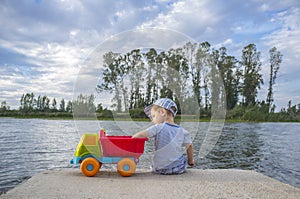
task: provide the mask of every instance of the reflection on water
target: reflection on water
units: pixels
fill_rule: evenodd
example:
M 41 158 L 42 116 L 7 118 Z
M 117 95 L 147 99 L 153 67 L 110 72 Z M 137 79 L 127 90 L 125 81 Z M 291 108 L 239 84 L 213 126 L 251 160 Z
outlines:
M 298 130 L 300 126 L 300 123 L 227 123 L 224 127 L 219 140 L 212 151 L 204 158 L 197 160 L 197 167 L 201 169 L 225 169 L 230 168 L 254 170 L 281 181 L 300 188 L 300 139 Z
M 227 168 L 250 169 L 257 169 L 257 162 L 264 156 L 261 153 L 260 149 L 263 145 L 263 141 L 259 137 L 259 133 L 260 129 L 259 125 L 255 124 L 246 124 L 228 124 L 224 127 L 221 135 L 218 142 L 212 151 L 204 158 L 198 161 L 202 164 L 198 167 L 203 168 Z
M 98 132 L 100 128 L 106 128 L 109 135 L 131 135 L 152 124 L 149 122 L 134 122 L 130 123 L 126 122 L 100 121 L 76 121 L 69 120 L 14 119 L 10 118 L 0 118 L 0 193 L 9 190 L 38 172 L 48 169 L 75 167 L 69 164 L 76 146 L 83 132 L 77 132 L 77 129 L 85 129 L 86 132 Z M 249 169 L 257 171 L 286 183 L 300 187 L 300 139 L 298 130 L 300 126 L 300 123 L 226 123 L 219 138 L 219 139 L 208 155 L 202 158 L 198 155 L 203 149 L 205 138 L 210 127 L 210 123 L 192 123 L 186 122 L 181 124 L 190 131 L 192 136 L 195 152 L 197 168 L 202 169 L 234 168 L 239 169 Z M 145 144 L 145 153 L 141 158 L 137 168 L 149 168 L 154 150 L 153 139 Z M 104 167 L 115 167 L 115 165 L 104 165 Z
M 51 169 L 68 166 L 66 161 L 70 156 L 70 151 L 74 150 L 74 145 L 77 141 L 78 138 L 74 132 L 74 128 L 69 121 L 51 121 L 49 122 L 45 120 L 22 120 L 6 118 L 0 118 L 0 166 L 0 191 L 8 190 L 36 173 L 47 169 Z

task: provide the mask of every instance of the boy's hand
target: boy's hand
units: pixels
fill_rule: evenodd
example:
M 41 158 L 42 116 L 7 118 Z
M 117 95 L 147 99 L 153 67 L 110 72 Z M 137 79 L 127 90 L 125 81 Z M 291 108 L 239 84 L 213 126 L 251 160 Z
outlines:
M 193 157 L 194 149 L 193 151 L 193 146 L 194 145 L 191 144 L 187 145 L 187 155 L 188 165 L 192 167 L 195 165 L 194 158 Z
M 194 159 L 188 161 L 188 165 L 192 167 L 195 165 Z

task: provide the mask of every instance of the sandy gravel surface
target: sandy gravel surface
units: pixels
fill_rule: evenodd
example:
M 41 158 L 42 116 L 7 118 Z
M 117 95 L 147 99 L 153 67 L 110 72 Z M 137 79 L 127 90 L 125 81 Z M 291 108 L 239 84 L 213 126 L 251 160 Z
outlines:
M 170 198 L 285 198 L 300 198 L 300 189 L 296 188 L 260 174 L 254 171 L 236 170 L 231 169 L 221 170 L 203 170 L 189 169 L 187 173 L 181 175 L 171 176 L 165 176 L 153 174 L 147 170 L 137 170 L 133 176 L 129 177 L 122 177 L 114 170 L 102 170 L 94 177 L 85 177 L 81 174 L 79 169 L 72 169 L 45 171 L 34 176 L 27 181 L 5 194 L 0 196 L 0 198 L 48 198 L 131 198 L 161 198 L 165 199 Z

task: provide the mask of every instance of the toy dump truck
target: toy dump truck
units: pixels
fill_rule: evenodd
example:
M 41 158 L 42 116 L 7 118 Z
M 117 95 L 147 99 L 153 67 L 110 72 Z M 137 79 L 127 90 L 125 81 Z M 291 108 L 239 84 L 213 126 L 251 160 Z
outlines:
M 117 164 L 117 169 L 118 173 L 122 176 L 130 176 L 135 173 L 136 165 L 139 161 L 140 156 L 144 153 L 144 145 L 148 138 L 133 138 L 130 136 L 106 136 L 106 133 L 104 129 L 101 129 L 99 134 L 83 134 L 77 147 L 73 159 L 69 162 L 76 165 L 80 163 L 80 169 L 82 173 L 86 176 L 91 177 L 96 175 L 103 164 Z

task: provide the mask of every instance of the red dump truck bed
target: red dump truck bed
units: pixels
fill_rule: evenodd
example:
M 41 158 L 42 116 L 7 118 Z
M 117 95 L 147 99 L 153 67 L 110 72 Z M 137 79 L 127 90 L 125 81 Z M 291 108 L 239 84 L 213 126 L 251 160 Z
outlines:
M 143 154 L 144 150 L 144 145 L 148 138 L 132 138 L 132 136 L 105 136 L 105 134 L 100 135 L 100 141 L 102 148 L 103 156 L 108 157 L 133 157 L 137 159 Z

